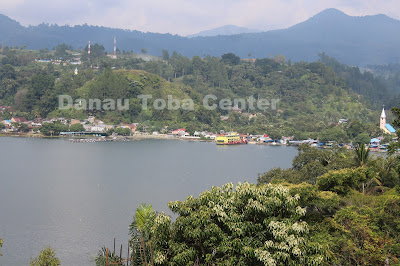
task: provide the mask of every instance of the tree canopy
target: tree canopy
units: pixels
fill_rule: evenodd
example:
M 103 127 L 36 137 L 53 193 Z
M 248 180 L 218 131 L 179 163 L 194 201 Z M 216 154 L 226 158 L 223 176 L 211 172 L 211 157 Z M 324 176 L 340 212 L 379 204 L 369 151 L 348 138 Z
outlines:
M 308 236 L 308 224 L 300 220 L 306 211 L 298 205 L 299 195 L 292 196 L 287 189 L 281 186 L 271 185 L 257 186 L 247 183 L 239 183 L 235 188 L 233 184 L 227 184 L 221 187 L 215 187 L 200 194 L 198 198 L 189 197 L 183 202 L 178 201 L 169 203 L 169 208 L 178 216 L 174 224 L 166 214 L 161 214 L 156 217 L 152 231 L 153 235 L 154 259 L 157 264 L 192 265 L 196 263 L 203 264 L 249 265 L 278 265 L 284 263 L 291 265 L 298 264 L 321 264 L 324 259 L 323 250 L 318 244 L 309 242 Z
M 45 247 L 39 254 L 37 258 L 31 259 L 30 264 L 30 266 L 57 266 L 61 265 L 61 261 L 56 257 L 55 250 L 50 247 Z

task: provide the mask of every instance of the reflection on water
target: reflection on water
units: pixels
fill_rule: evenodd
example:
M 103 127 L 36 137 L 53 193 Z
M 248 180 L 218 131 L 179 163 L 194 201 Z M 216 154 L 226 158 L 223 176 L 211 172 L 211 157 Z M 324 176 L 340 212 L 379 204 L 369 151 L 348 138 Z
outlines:
M 258 173 L 264 172 L 274 167 L 290 167 L 293 158 L 297 152 L 295 148 L 251 145 L 229 146 L 217 146 L 213 143 L 190 142 L 167 140 L 153 140 L 122 143 L 115 142 L 97 143 L 73 143 L 63 140 L 56 140 L 17 138 L 0 138 L 0 237 L 4 239 L 3 255 L 0 259 L 0 265 L 28 265 L 30 257 L 35 257 L 42 248 L 49 245 L 56 249 L 57 255 L 65 265 L 94 265 L 91 261 L 101 246 L 105 245 L 112 246 L 114 236 L 117 243 L 127 243 L 128 235 L 128 228 L 137 205 L 142 202 L 151 203 L 156 210 L 172 214 L 167 207 L 167 201 L 183 200 L 189 195 L 197 195 L 212 186 L 219 186 L 229 182 L 236 183 L 242 181 L 256 182 Z

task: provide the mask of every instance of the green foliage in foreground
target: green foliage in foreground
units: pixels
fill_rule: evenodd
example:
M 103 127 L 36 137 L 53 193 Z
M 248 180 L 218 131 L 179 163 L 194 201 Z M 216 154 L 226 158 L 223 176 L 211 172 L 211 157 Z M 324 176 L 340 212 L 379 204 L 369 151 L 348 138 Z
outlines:
M 320 190 L 325 191 L 330 191 L 335 192 L 340 195 L 345 195 L 349 193 L 353 189 L 358 189 L 360 184 L 366 182 L 366 180 L 374 178 L 375 173 L 364 168 L 359 168 L 353 169 L 349 168 L 347 169 L 343 169 L 329 172 L 318 178 L 317 185 Z
M 61 265 L 61 261 L 56 257 L 55 250 L 50 247 L 45 247 L 39 254 L 37 258 L 31 259 L 30 264 L 30 266 L 57 266 Z
M 337 212 L 333 218 L 326 220 L 326 231 L 332 230 L 331 239 L 330 244 L 335 255 L 331 260 L 339 264 L 360 265 L 383 265 L 384 263 L 396 265 L 400 264 L 400 223 L 398 219 L 400 215 L 400 196 L 395 196 L 367 197 L 356 194 L 355 199 L 359 198 L 368 202 L 366 205 L 351 205 L 344 208 Z
M 143 237 L 146 241 L 150 239 L 150 233 L 154 220 L 156 216 L 156 212 L 153 208 L 151 204 L 148 205 L 143 203 L 144 204 L 140 204 L 136 211 L 132 222 L 129 227 L 129 231 L 132 238 L 137 239 L 141 237 Z
M 345 197 L 341 197 L 336 211 L 331 215 L 320 215 L 320 219 L 316 220 L 310 224 L 311 238 L 328 247 L 328 263 L 335 265 L 398 265 L 400 261 L 400 222 L 398 218 L 400 214 L 400 195 L 391 190 L 381 195 L 365 195 L 354 191 Z
M 94 261 L 96 266 L 105 266 L 106 264 L 106 262 L 111 263 L 116 263 L 113 265 L 122 265 L 122 263 L 120 263 L 120 259 L 118 255 L 114 252 L 110 250 L 108 252 L 108 260 L 107 257 L 107 249 L 106 247 L 102 247 L 99 251 Z
M 154 224 L 154 221 L 157 214 L 150 203 L 149 205 L 143 203 L 142 202 L 136 210 L 132 223 L 129 226 L 129 232 L 131 237 L 130 242 L 132 249 L 131 259 L 133 256 L 133 260 L 132 262 L 136 265 L 145 264 L 149 261 L 151 261 L 152 250 L 150 245 L 145 245 L 145 243 L 150 243 L 151 235 L 151 229 Z
M 175 223 L 170 217 L 163 213 L 157 215 L 150 205 L 141 205 L 137 210 L 130 228 L 133 241 L 131 241 L 132 255 L 137 265 L 153 262 L 158 265 L 356 265 L 399 265 L 400 261 L 400 166 L 399 157 L 369 157 L 360 145 L 358 151 L 351 152 L 341 149 L 321 150 L 304 146 L 299 146 L 299 155 L 295 157 L 292 168 L 287 170 L 275 169 L 260 177 L 258 186 L 249 183 L 239 184 L 235 187 L 231 183 L 202 192 L 197 199 L 190 195 L 185 201 L 170 202 L 168 206 L 177 216 Z
M 400 265 L 400 156 L 372 156 L 362 143 L 354 152 L 337 148 L 323 150 L 301 145 L 290 169 L 274 169 L 259 177 L 257 186 L 249 183 L 239 184 L 235 187 L 231 183 L 205 191 L 196 198 L 190 196 L 184 201 L 169 202 L 168 206 L 177 217 L 174 223 L 170 217 L 163 213 L 157 215 L 150 205 L 140 205 L 136 212 L 131 227 L 131 254 L 136 264 L 151 262 L 160 265 L 316 265 Z
M 354 159 L 354 155 L 350 152 L 343 148 L 337 148 L 321 150 L 303 144 L 298 147 L 298 155 L 293 159 L 292 168 L 288 169 L 275 168 L 268 172 L 258 176 L 258 183 L 262 184 L 282 182 L 300 183 L 305 182 L 312 184 L 316 183 L 318 177 L 332 170 L 336 170 L 355 166 Z
M 279 169 L 274 169 L 259 177 L 259 184 L 271 182 L 282 185 L 290 189 L 290 193 L 300 195 L 299 205 L 308 210 L 303 218 L 310 226 L 310 240 L 319 243 L 327 248 L 326 263 L 336 265 L 399 265 L 400 259 L 400 195 L 399 185 L 400 163 L 398 156 L 370 156 L 368 151 L 362 143 L 353 153 L 345 150 L 321 150 L 299 146 L 299 153 L 293 161 L 293 167 L 285 170 Z M 316 180 L 307 178 L 312 175 Z M 305 181 L 309 183 L 300 183 Z
M 321 246 L 308 240 L 309 231 L 307 223 L 300 219 L 307 211 L 299 206 L 299 196 L 290 194 L 289 189 L 279 185 L 269 185 L 257 186 L 249 183 L 239 184 L 235 187 L 232 183 L 219 187 L 215 187 L 200 194 L 198 198 L 189 197 L 184 201 L 169 202 L 169 208 L 179 216 L 173 224 L 170 218 L 164 214 L 158 215 L 153 223 L 151 240 L 154 250 L 154 260 L 156 264 L 169 265 L 192 265 L 205 264 L 212 265 L 216 264 L 231 265 L 306 265 L 318 265 L 324 261 L 324 252 Z
M 304 183 L 298 184 L 282 183 L 282 185 L 290 189 L 290 193 L 300 195 L 299 205 L 307 210 L 304 220 L 309 224 L 310 230 L 309 240 L 319 243 L 326 248 L 326 263 L 336 265 L 385 265 L 398 265 L 400 261 L 399 251 L 400 245 L 400 222 L 398 219 L 400 212 L 400 194 L 394 190 L 390 190 L 381 195 L 364 195 L 356 191 L 352 190 L 345 196 L 341 196 L 334 192 L 328 191 L 322 191 L 316 186 Z
M 355 150 L 356 156 L 356 162 L 358 166 L 362 167 L 368 162 L 370 150 L 368 147 L 367 149 L 364 143 L 361 143 L 363 144 L 357 146 Z

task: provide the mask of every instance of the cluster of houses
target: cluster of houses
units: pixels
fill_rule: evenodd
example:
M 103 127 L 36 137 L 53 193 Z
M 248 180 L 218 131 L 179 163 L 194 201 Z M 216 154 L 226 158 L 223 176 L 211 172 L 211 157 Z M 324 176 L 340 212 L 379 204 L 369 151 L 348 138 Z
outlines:
M 333 146 L 334 142 L 321 143 L 318 139 L 296 140 L 295 140 L 294 136 L 283 136 L 279 139 L 272 139 L 270 136 L 266 135 L 249 135 L 249 141 L 260 143 L 275 145 L 288 145 L 297 146 L 303 144 L 307 144 L 314 147 L 329 146 Z
M 281 139 L 277 140 L 272 139 L 270 136 L 266 135 L 249 135 L 249 141 L 253 141 L 257 142 L 275 144 L 285 144 L 285 146 L 288 142 L 292 142 L 295 141 L 293 136 L 288 137 L 282 136 Z
M 23 117 L 12 117 L 12 118 L 8 120 L 4 120 L 0 121 L 4 126 L 4 128 L 0 130 L 0 132 L 6 133 L 17 132 L 19 129 L 17 125 L 20 124 L 26 124 L 29 132 L 32 132 L 41 127 L 42 123 L 43 122 L 36 119 L 33 121 L 29 121 L 27 120 Z
M 96 119 L 92 116 L 89 116 L 88 118 L 82 121 L 74 119 L 71 119 L 70 124 L 71 125 L 77 124 L 79 123 L 83 125 L 85 132 L 94 132 L 105 133 L 110 130 L 112 129 L 119 128 L 128 128 L 133 134 L 136 130 L 137 124 L 121 124 L 116 126 L 116 125 L 105 124 L 103 121 Z
M 286 137 L 284 136 L 279 139 L 273 139 L 269 136 L 265 134 L 263 135 L 254 135 L 251 134 L 247 135 L 239 135 L 243 138 L 250 142 L 262 144 L 279 145 L 299 145 L 304 143 L 313 146 L 322 146 L 322 144 L 317 140 L 310 139 L 306 140 L 299 140 L 301 141 L 294 140 L 293 136 Z M 200 132 L 196 131 L 193 135 L 190 135 L 184 128 L 180 128 L 172 131 L 168 133 L 168 136 L 171 137 L 189 139 L 199 139 L 203 137 L 210 140 L 215 140 L 219 136 L 224 135 L 228 135 L 231 133 L 223 131 L 222 129 L 219 133 L 215 133 L 206 131 Z M 328 143 L 324 144 L 326 146 L 333 145 L 333 141 L 332 143 Z M 154 135 L 158 134 L 158 132 L 153 132 Z
M 136 131 L 138 124 L 136 123 L 115 125 L 107 124 L 93 116 L 89 116 L 88 118 L 83 120 L 72 119 L 68 120 L 62 117 L 58 118 L 46 119 L 36 118 L 30 121 L 23 117 L 12 117 L 11 119 L 0 120 L 0 123 L 4 125 L 0 131 L 0 132 L 7 133 L 19 132 L 21 124 L 26 124 L 25 132 L 30 133 L 40 133 L 40 127 L 46 123 L 61 123 L 70 127 L 76 124 L 81 124 L 84 131 L 78 132 L 64 132 L 60 135 L 82 135 L 86 134 L 90 135 L 97 134 L 104 135 L 110 130 L 118 128 L 127 128 L 131 134 L 149 134 Z M 317 147 L 326 146 L 326 147 L 333 146 L 334 142 L 320 143 L 318 139 L 295 140 L 293 136 L 287 137 L 282 137 L 279 139 L 273 139 L 267 135 L 242 135 L 250 142 L 252 142 L 275 145 L 295 145 L 306 144 Z M 189 139 L 196 139 L 205 138 L 211 140 L 215 140 L 217 136 L 229 134 L 222 130 L 218 133 L 216 133 L 205 131 L 195 131 L 192 136 L 185 128 L 180 128 L 169 132 L 166 126 L 162 131 L 162 133 L 169 137 Z M 390 124 L 386 123 L 386 116 L 383 108 L 380 120 L 380 129 L 387 134 L 395 135 L 396 131 Z M 382 143 L 384 136 L 371 139 L 369 146 L 371 149 L 386 150 L 387 145 Z M 0 114 L 7 110 L 10 114 L 10 106 L 0 106 Z M 159 135 L 159 132 L 153 132 L 152 135 Z M 342 123 L 346 123 L 348 121 L 339 121 Z
M 182 128 L 168 132 L 168 136 L 171 137 L 186 138 L 199 139 L 202 137 L 207 138 L 205 139 L 215 140 L 217 136 L 217 134 L 211 132 L 205 131 L 201 131 L 203 132 L 195 131 L 191 136 L 189 132 L 186 132 L 186 129 Z M 157 132 L 153 132 L 153 134 L 158 134 Z
M 80 60 L 80 58 L 76 58 L 76 59 L 69 61 L 71 60 L 64 61 L 66 60 L 56 59 L 57 60 L 49 59 L 35 59 L 35 62 L 42 63 L 50 63 L 55 65 L 59 65 L 66 66 L 70 64 L 71 65 L 80 65 L 83 63 Z
M 11 106 L 4 106 L 0 105 L 0 113 L 2 113 L 7 110 L 9 113 L 11 110 Z
M 106 133 L 108 130 L 118 128 L 128 128 L 133 134 L 136 130 L 137 124 L 127 124 L 113 125 L 105 124 L 103 121 L 95 119 L 93 116 L 89 116 L 88 118 L 82 121 L 74 119 L 68 120 L 62 117 L 58 118 L 45 119 L 37 118 L 28 121 L 25 117 L 13 117 L 8 120 L 1 120 L 0 123 L 4 124 L 4 129 L 1 130 L 1 132 L 6 133 L 13 133 L 19 131 L 19 124 L 27 124 L 28 133 L 32 133 L 36 132 L 40 133 L 40 128 L 43 124 L 48 123 L 53 123 L 58 122 L 65 125 L 71 126 L 75 124 L 83 124 L 84 132 L 95 133 Z M 77 133 L 79 132 L 70 132 L 70 134 Z M 83 133 L 82 131 L 78 133 Z
M 0 132 L 5 133 L 14 133 L 18 132 L 19 128 L 19 124 L 27 124 L 28 133 L 40 133 L 40 128 L 43 124 L 48 123 L 59 123 L 70 126 L 77 124 L 81 124 L 85 130 L 81 132 L 62 132 L 61 136 L 62 135 L 83 135 L 86 133 L 92 134 L 93 133 L 104 134 L 108 131 L 112 129 L 121 128 L 126 128 L 130 130 L 131 134 L 139 134 L 141 133 L 136 131 L 138 124 L 136 123 L 115 125 L 107 124 L 100 120 L 96 119 L 92 116 L 87 117 L 89 118 L 82 120 L 72 119 L 68 120 L 62 117 L 56 118 L 46 119 L 36 118 L 32 121 L 27 119 L 23 117 L 13 117 L 9 120 L 1 120 L 0 123 L 4 124 L 5 127 Z M 202 137 L 212 140 L 215 140 L 218 134 L 212 132 L 204 131 L 201 132 L 197 131 L 192 135 L 183 128 L 170 131 L 166 131 L 168 137 L 180 138 L 195 139 L 199 139 Z M 159 132 L 153 132 L 152 135 L 159 135 Z
M 50 63 L 56 65 L 58 65 L 67 66 L 68 64 L 73 65 L 80 65 L 82 64 L 81 59 L 81 53 L 77 52 L 72 52 L 71 55 L 72 55 L 72 59 L 70 60 L 64 60 L 63 58 L 53 59 L 35 59 L 35 62 L 42 63 Z

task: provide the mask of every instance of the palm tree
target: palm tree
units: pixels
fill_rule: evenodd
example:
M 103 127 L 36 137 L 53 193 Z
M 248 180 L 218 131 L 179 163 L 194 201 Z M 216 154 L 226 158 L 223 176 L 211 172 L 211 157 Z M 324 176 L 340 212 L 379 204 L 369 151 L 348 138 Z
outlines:
M 360 145 L 359 143 L 355 149 L 355 153 L 356 153 L 355 159 L 357 166 L 361 167 L 365 167 L 365 166 L 367 163 L 368 162 L 370 149 L 366 149 L 366 147 L 364 143 L 363 143 Z M 363 194 L 365 194 L 365 182 L 363 182 L 362 185 Z
M 381 187 L 393 187 L 397 184 L 399 180 L 399 176 L 396 170 L 397 165 L 399 161 L 398 162 L 398 158 L 391 156 L 387 157 L 379 157 L 369 163 L 370 167 L 377 173 L 379 180 L 382 183 L 374 182 L 376 183 Z
M 113 251 L 109 250 L 107 254 L 107 249 L 106 247 L 102 247 L 99 251 L 97 255 L 94 260 L 96 266 L 99 266 L 106 265 L 106 264 L 106 262 L 111 263 L 113 263 L 113 265 L 123 265 L 119 256 Z M 108 258 L 107 260 L 107 256 L 108 254 Z M 109 264 L 107 264 L 107 265 L 111 265 Z
M 147 265 L 148 260 L 152 259 L 152 253 L 150 240 L 151 236 L 151 229 L 154 224 L 155 219 L 157 214 L 150 203 L 149 205 L 141 203 L 137 209 L 132 222 L 129 226 L 129 232 L 131 236 L 132 254 L 135 258 L 133 262 L 135 264 L 141 264 Z M 149 244 L 149 246 L 146 245 Z
M 364 167 L 366 164 L 368 162 L 370 149 L 366 149 L 366 147 L 364 143 L 360 144 L 362 145 L 358 144 L 359 145 L 355 148 L 356 158 L 355 156 L 356 162 L 356 164 L 361 167 Z
M 133 220 L 129 227 L 129 232 L 130 234 L 133 238 L 138 236 L 139 235 L 145 239 L 145 240 L 149 240 L 151 227 L 153 226 L 154 220 L 156 216 L 156 212 L 153 208 L 151 204 L 147 204 L 143 203 L 139 205 L 139 206 L 136 210 L 136 212 L 133 218 Z

